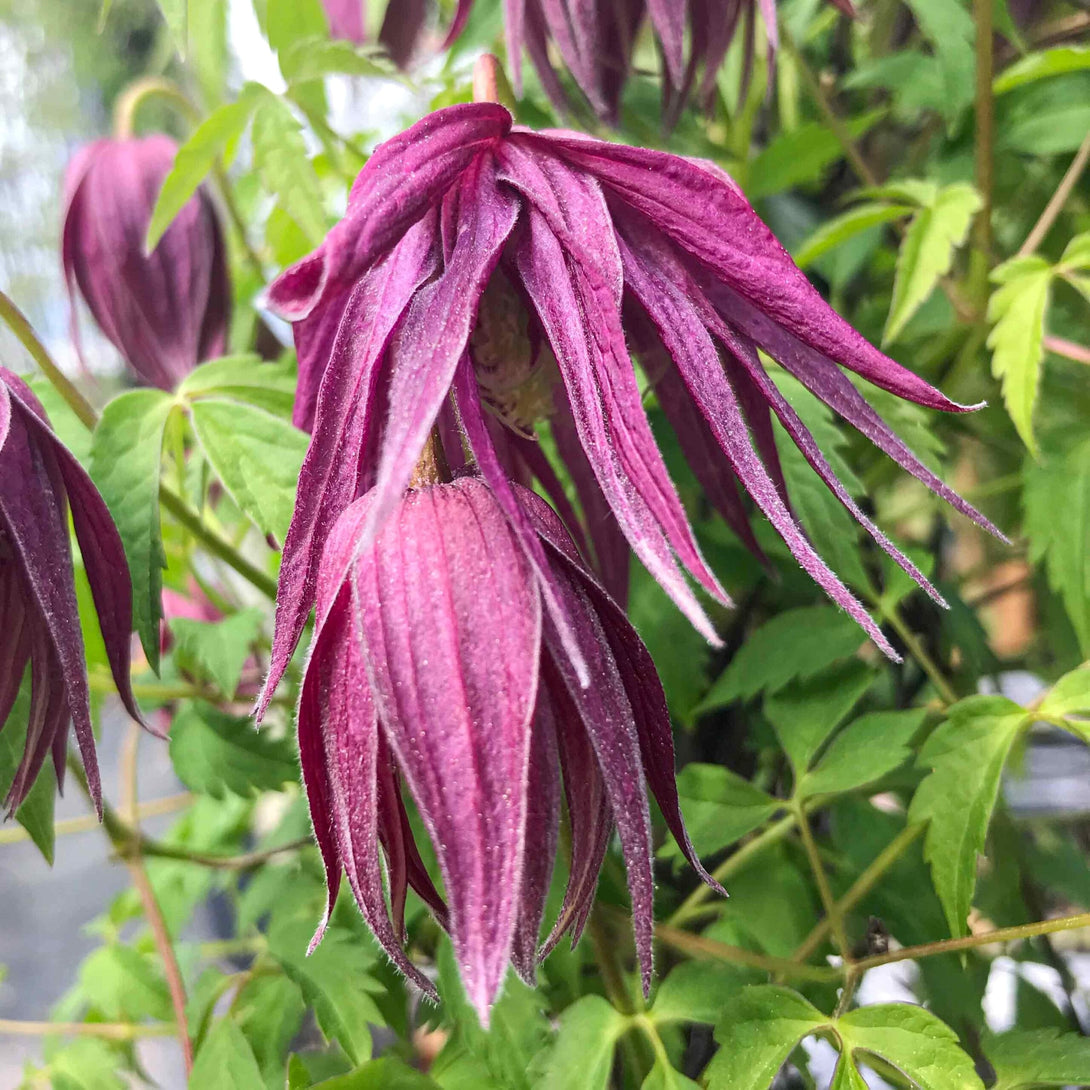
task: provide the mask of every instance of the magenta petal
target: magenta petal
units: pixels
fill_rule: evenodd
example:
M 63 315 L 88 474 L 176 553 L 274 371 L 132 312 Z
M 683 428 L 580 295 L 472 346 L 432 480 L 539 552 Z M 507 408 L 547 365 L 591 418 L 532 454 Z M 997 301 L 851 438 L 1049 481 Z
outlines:
M 465 478 L 408 494 L 369 549 L 360 551 L 356 572 L 356 598 L 368 671 L 384 731 L 436 847 L 450 909 L 450 929 L 466 992 L 484 1022 L 506 972 L 518 916 L 527 807 L 526 789 L 540 649 L 541 606 L 530 568 L 504 516 L 483 482 Z
M 651 21 L 657 35 L 662 51 L 668 77 L 674 87 L 681 87 L 685 77 L 684 45 L 685 29 L 685 6 L 675 0 L 646 0 Z
M 643 410 L 632 364 L 624 345 L 618 307 L 604 301 L 569 260 L 540 214 L 531 210 L 528 228 L 518 249 L 518 267 L 557 358 L 571 405 L 580 441 L 606 497 L 635 553 L 708 641 L 718 644 L 718 637 L 677 566 L 673 550 L 708 591 L 725 603 L 728 599 L 700 555 L 680 502 L 669 480 Z
M 18 568 L 15 564 L 0 564 L 0 617 L 5 618 L 0 629 L 0 731 L 4 726 L 16 700 L 30 654 L 30 647 L 28 627 L 30 622 L 24 603 L 24 593 Z M 0 386 L 0 406 L 3 406 L 3 390 Z
M 307 317 L 328 288 L 355 281 L 449 190 L 482 153 L 501 139 L 511 127 L 511 117 L 503 107 L 493 103 L 458 104 L 429 115 L 409 129 L 378 146 L 354 184 L 345 218 L 331 231 L 319 249 L 281 275 L 269 289 L 269 305 L 289 321 Z
M 323 376 L 313 435 L 301 470 L 295 510 L 285 539 L 278 586 L 275 629 L 269 673 L 255 711 L 260 721 L 295 649 L 314 600 L 316 580 L 325 539 L 337 517 L 357 495 L 357 469 L 345 452 L 369 454 L 377 427 L 377 394 L 382 357 L 391 335 L 421 282 L 435 269 L 436 220 L 431 215 L 410 230 L 385 260 L 368 273 L 351 293 Z
M 464 178 L 456 242 L 442 274 L 416 294 L 390 345 L 389 409 L 374 490 L 374 498 L 363 543 L 378 530 L 408 484 L 424 444 L 451 386 L 458 363 L 465 352 L 482 293 L 516 221 L 519 204 L 511 193 L 497 186 L 491 162 L 481 161 Z
M 583 526 L 564 490 L 563 486 L 552 465 L 536 441 L 519 436 L 512 436 L 512 445 L 525 475 L 537 481 L 551 504 L 555 508 L 568 531 L 573 537 L 582 556 L 590 560 L 591 556 Z M 627 543 L 623 544 L 627 553 Z
M 534 571 L 542 599 L 583 686 L 590 684 L 591 680 L 571 618 L 566 612 L 564 600 L 537 534 L 518 500 L 506 473 L 497 456 L 483 416 L 478 390 L 468 355 L 458 369 L 454 383 L 454 395 L 467 441 L 482 476 L 509 521 L 518 541 Z

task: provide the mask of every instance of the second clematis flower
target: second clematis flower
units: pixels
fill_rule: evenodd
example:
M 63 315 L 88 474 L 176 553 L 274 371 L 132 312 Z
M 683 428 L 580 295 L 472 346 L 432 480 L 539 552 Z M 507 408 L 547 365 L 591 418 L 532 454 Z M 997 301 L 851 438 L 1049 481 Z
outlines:
M 650 656 L 623 613 L 582 565 L 562 524 L 543 499 L 515 484 L 510 493 L 518 516 L 535 537 L 594 684 L 587 686 L 543 605 L 543 585 L 512 526 L 510 509 L 475 475 L 421 484 L 399 499 L 376 538 L 366 532 L 377 493 L 368 493 L 343 512 L 325 546 L 318 589 L 317 624 L 304 676 L 298 719 L 300 756 L 314 827 L 326 866 L 331 909 L 344 870 L 365 919 L 396 965 L 433 998 L 434 987 L 407 958 L 401 945 L 406 889 L 413 887 L 450 931 L 466 992 L 485 1024 L 510 962 L 531 983 L 538 961 L 569 928 L 577 939 L 592 906 L 597 877 L 613 826 L 619 833 L 632 898 L 634 928 L 645 993 L 651 981 L 653 881 L 648 786 L 689 861 L 712 886 L 687 837 L 675 787 L 673 741 L 663 692 Z M 538 943 L 557 844 L 562 788 L 571 825 L 571 864 L 564 903 L 542 946 Z M 402 800 L 401 780 L 411 793 L 435 849 L 446 894 L 444 905 L 420 859 Z M 380 846 L 386 858 L 389 908 L 381 879 Z
M 75 316 L 75 292 L 79 291 L 98 326 L 142 383 L 169 391 L 200 363 L 224 352 L 230 306 L 230 290 L 224 241 L 212 203 L 203 187 L 187 202 L 149 255 L 144 243 L 159 190 L 174 162 L 178 146 L 167 136 L 155 135 L 136 139 L 103 139 L 79 150 L 69 164 L 65 180 L 66 204 L 62 240 L 62 263 L 71 301 L 74 340 L 79 344 Z
M 556 445 L 578 486 L 594 559 L 605 584 L 621 601 L 625 584 L 623 539 L 699 630 L 714 642 L 715 632 L 684 573 L 720 602 L 727 598 L 702 557 L 649 425 L 630 350 L 637 351 L 696 476 L 743 539 L 751 540 L 738 485 L 773 524 L 799 563 L 889 656 L 896 654 L 869 614 L 815 551 L 790 509 L 773 441 L 773 414 L 830 490 L 893 559 L 938 601 L 937 591 L 856 504 L 760 360 L 760 349 L 926 486 L 990 531 L 992 525 L 937 478 L 890 429 L 844 371 L 933 410 L 965 411 L 856 333 L 816 291 L 726 174 L 712 164 L 559 132 L 535 132 L 515 125 L 502 105 L 480 102 L 441 109 L 378 148 L 353 186 L 346 215 L 317 251 L 283 274 L 269 289 L 270 304 L 294 324 L 301 369 L 295 420 L 313 430 L 282 562 L 271 669 L 259 710 L 264 708 L 291 655 L 312 607 L 324 541 L 338 515 L 363 492 L 372 491 L 361 538 L 370 542 L 398 504 L 432 426 L 453 435 L 447 458 L 461 454 L 447 396 L 451 394 L 462 422 L 491 417 L 467 437 L 484 480 L 503 497 L 507 478 L 537 479 L 563 515 L 566 501 L 532 436 L 535 421 L 548 412 Z M 578 658 L 577 647 L 557 594 L 549 592 L 545 605 Z M 534 556 L 533 538 L 522 533 L 527 555 Z

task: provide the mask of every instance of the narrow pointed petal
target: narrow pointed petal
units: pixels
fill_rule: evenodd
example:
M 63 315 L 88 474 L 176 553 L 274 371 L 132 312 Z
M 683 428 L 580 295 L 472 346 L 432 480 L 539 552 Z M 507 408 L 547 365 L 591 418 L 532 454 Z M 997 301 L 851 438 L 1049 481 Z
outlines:
M 558 512 L 564 525 L 575 541 L 581 555 L 590 562 L 591 555 L 583 525 L 567 496 L 560 480 L 538 442 L 519 436 L 513 436 L 513 446 L 525 470 L 543 489 L 551 504 Z M 623 545 L 627 554 L 627 543 Z
M 684 5 L 672 0 L 647 0 L 648 11 L 661 48 L 669 81 L 676 87 L 682 86 L 685 75 L 684 45 L 686 12 Z
M 0 629 L 0 730 L 2 730 L 16 700 L 30 654 L 29 634 L 27 628 L 29 622 L 24 603 L 24 594 L 17 565 L 12 563 L 0 563 L 0 617 L 4 618 Z M 2 388 L 0 388 L 0 404 L 2 404 Z M 0 522 L 0 532 L 4 529 Z
M 627 249 L 627 282 L 657 328 L 663 342 L 726 457 L 747 491 L 772 523 L 802 567 L 842 609 L 849 613 L 888 657 L 899 662 L 899 657 L 865 609 L 818 555 L 786 507 L 772 479 L 751 446 L 748 431 L 736 397 L 725 376 L 714 343 L 688 297 L 668 278 L 652 276 L 651 270 Z
M 429 14 L 427 0 L 397 0 L 388 5 L 379 33 L 379 41 L 385 48 L 391 59 L 399 68 L 406 69 L 412 60 L 423 35 Z
M 456 374 L 453 391 L 465 436 L 483 479 L 490 488 L 508 519 L 517 539 L 534 571 L 543 601 L 582 685 L 589 685 L 591 680 L 574 627 L 572 618 L 566 613 L 564 601 L 537 534 L 523 508 L 518 501 L 508 475 L 499 461 L 485 422 L 470 358 L 465 356 Z
M 309 315 L 328 287 L 340 287 L 357 279 L 450 189 L 481 154 L 497 143 L 510 129 L 511 117 L 503 107 L 493 103 L 462 104 L 431 114 L 406 131 L 380 145 L 368 161 L 352 189 L 347 214 L 315 252 L 282 274 L 269 289 L 269 305 L 283 317 L 295 321 Z
M 435 270 L 437 221 L 430 215 L 409 231 L 386 260 L 373 269 L 350 294 L 322 381 L 314 430 L 300 474 L 296 505 L 284 544 L 278 587 L 274 638 L 269 673 L 255 711 L 259 722 L 296 647 L 314 599 L 317 575 L 325 540 L 339 513 L 351 503 L 357 494 L 357 471 L 345 451 L 358 451 L 360 457 L 370 454 L 378 428 L 376 403 L 382 359 L 392 333 L 421 283 Z
M 518 202 L 510 192 L 497 186 L 492 162 L 479 161 L 463 180 L 464 196 L 459 213 L 458 235 L 442 274 L 416 294 L 390 345 L 390 357 L 394 368 L 389 382 L 389 406 L 371 509 L 361 545 L 365 547 L 393 509 L 410 480 L 421 450 L 449 391 L 475 322 L 480 297 L 518 217 Z
M 517 921 L 524 854 L 527 779 L 541 640 L 541 607 L 531 570 L 504 516 L 484 484 L 466 477 L 450 485 L 435 486 L 407 495 L 370 549 L 361 552 L 354 573 L 364 654 L 382 725 L 438 853 L 450 910 L 450 929 L 467 994 L 484 1023 L 504 977 Z
M 532 211 L 518 253 L 519 270 L 555 353 L 568 394 L 581 443 L 607 499 L 636 554 L 708 641 L 717 644 L 719 639 L 675 562 L 672 549 L 710 594 L 725 602 L 727 597 L 702 559 L 650 431 L 620 327 L 619 312 L 581 274 L 581 268 L 569 263 L 554 234 L 538 212 Z

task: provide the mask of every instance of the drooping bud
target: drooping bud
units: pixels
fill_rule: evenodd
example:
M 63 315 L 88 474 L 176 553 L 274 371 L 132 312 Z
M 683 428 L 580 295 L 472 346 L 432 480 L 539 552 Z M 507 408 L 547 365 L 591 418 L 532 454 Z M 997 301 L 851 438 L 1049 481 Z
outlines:
M 177 147 L 169 137 L 158 135 L 137 139 L 103 139 L 80 150 L 70 162 L 65 181 L 66 205 L 62 242 L 62 261 L 73 309 L 73 335 L 79 345 L 75 319 L 75 291 L 82 296 L 96 323 L 143 383 L 170 390 L 201 361 L 223 354 L 230 306 L 230 289 L 222 233 L 209 197 L 200 189 L 182 209 L 149 255 L 145 249 L 145 238 L 161 185 L 172 167 Z

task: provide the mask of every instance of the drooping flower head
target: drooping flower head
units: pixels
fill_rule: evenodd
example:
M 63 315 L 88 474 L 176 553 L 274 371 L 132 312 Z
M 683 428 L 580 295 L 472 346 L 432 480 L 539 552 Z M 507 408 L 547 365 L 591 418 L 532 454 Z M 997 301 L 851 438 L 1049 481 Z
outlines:
M 325 546 L 318 589 L 317 625 L 305 671 L 298 721 L 301 760 L 314 827 L 325 862 L 331 907 L 344 869 L 366 920 L 394 962 L 430 996 L 434 987 L 409 961 L 401 946 L 406 889 L 412 886 L 449 930 L 469 998 L 485 1023 L 510 962 L 531 983 L 539 960 L 570 928 L 578 938 L 590 910 L 601 863 L 614 825 L 619 833 L 632 898 L 634 927 L 645 989 L 650 983 L 653 918 L 651 831 L 646 789 L 650 787 L 671 830 L 693 865 L 709 883 L 686 834 L 678 803 L 670 722 L 660 683 L 648 653 L 620 609 L 586 571 L 559 519 L 539 497 L 515 484 L 510 492 L 515 512 L 537 544 L 538 568 L 493 491 L 480 478 L 467 476 L 413 490 L 398 500 L 376 538 L 365 530 L 376 495 L 368 493 L 343 512 Z M 556 847 L 562 789 L 571 827 L 571 866 L 564 903 L 543 945 L 539 939 Z M 402 781 L 411 793 L 437 854 L 446 896 L 445 905 L 422 864 L 401 798 Z M 560 597 L 583 661 L 576 665 L 543 604 L 544 592 Z M 381 876 L 379 845 L 386 857 L 390 914 Z
M 52 755 L 59 783 L 63 782 L 69 722 L 73 724 L 92 796 L 99 805 L 100 792 L 83 644 L 77 607 L 68 525 L 70 511 L 115 683 L 128 713 L 142 723 L 129 683 L 132 590 L 120 537 L 102 498 L 79 463 L 53 433 L 40 403 L 22 380 L 0 366 L 0 678 L 0 730 L 9 718 L 28 663 L 31 671 L 31 694 L 25 749 L 4 805 L 14 811 L 29 792 L 46 758 Z
M 910 473 L 968 517 L 995 529 L 933 474 L 890 429 L 845 374 L 843 368 L 898 396 L 939 411 L 964 410 L 867 342 L 821 298 L 726 174 L 711 164 L 562 133 L 516 128 L 503 107 L 486 101 L 439 110 L 377 149 L 353 186 L 347 214 L 316 252 L 283 274 L 270 289 L 271 304 L 294 323 L 300 363 L 297 421 L 314 428 L 282 561 L 273 652 L 263 707 L 289 659 L 313 603 L 322 545 L 338 515 L 358 496 L 373 490 L 360 535 L 370 541 L 398 504 L 433 424 L 453 437 L 446 452 L 452 463 L 461 457 L 460 422 L 483 478 L 509 506 L 505 481 L 537 479 L 569 522 L 565 499 L 540 448 L 526 437 L 528 408 L 542 405 L 542 385 L 551 387 L 555 444 L 580 489 L 590 549 L 605 585 L 623 597 L 625 541 L 685 613 L 711 641 L 716 636 L 684 573 L 721 601 L 727 599 L 702 557 L 649 426 L 629 349 L 638 350 L 696 477 L 743 540 L 752 541 L 738 485 L 773 524 L 799 563 L 888 655 L 895 653 L 866 610 L 818 555 L 790 510 L 773 440 L 773 414 L 832 492 L 892 558 L 937 600 L 936 590 L 858 507 L 757 355 L 762 350 Z M 554 594 L 545 603 L 562 634 L 570 631 Z M 461 421 L 452 419 L 447 396 L 452 394 Z
M 662 60 L 664 111 L 668 125 L 673 123 L 692 94 L 705 106 L 713 101 L 718 73 L 738 32 L 744 36 L 744 83 L 752 66 L 758 22 L 764 26 L 770 64 L 778 43 L 776 0 L 504 0 L 507 49 L 515 90 L 522 94 L 522 50 L 531 58 L 547 96 L 562 113 L 572 105 L 549 55 L 553 48 L 597 115 L 612 125 L 618 121 L 622 91 L 631 71 L 637 38 L 648 22 Z M 854 12 L 851 0 L 829 0 L 848 15 Z
M 435 17 L 435 0 L 388 0 L 377 35 L 370 32 L 367 23 L 368 9 L 374 6 L 366 0 L 322 0 L 332 37 L 362 45 L 375 38 L 398 67 L 404 69 L 416 58 L 424 38 Z M 447 44 L 460 33 L 471 5 L 465 0 L 459 0 L 459 7 L 448 33 Z
M 170 390 L 201 361 L 223 354 L 231 302 L 224 241 L 210 197 L 201 188 L 184 206 L 149 256 L 145 251 L 145 238 L 160 188 L 172 165 L 178 147 L 168 136 L 156 135 L 138 139 L 102 139 L 80 150 L 69 163 L 65 180 L 66 207 L 62 240 L 62 264 L 72 303 L 73 337 L 79 345 L 75 319 L 75 293 L 77 288 L 100 329 L 143 383 Z

